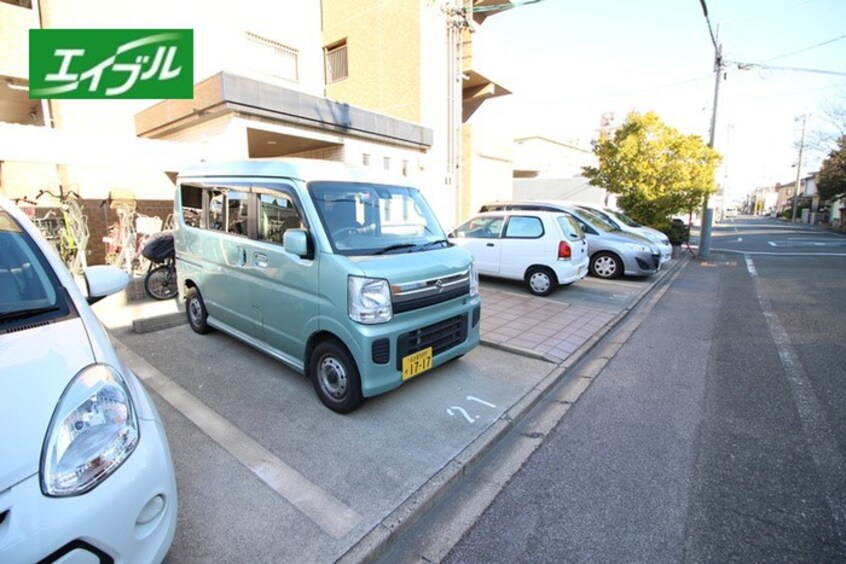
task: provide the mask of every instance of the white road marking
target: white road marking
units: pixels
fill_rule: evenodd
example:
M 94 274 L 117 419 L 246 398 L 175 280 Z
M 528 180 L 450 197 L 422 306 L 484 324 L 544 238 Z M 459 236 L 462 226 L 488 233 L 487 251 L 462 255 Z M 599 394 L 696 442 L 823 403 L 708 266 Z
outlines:
M 474 401 L 484 405 L 492 408 L 496 408 L 496 405 L 493 404 L 476 397 L 468 395 L 466 398 L 469 401 Z
M 834 518 L 837 533 L 841 544 L 846 540 L 846 474 L 842 471 L 846 466 L 846 462 L 836 447 L 837 443 L 834 435 L 799 357 L 786 331 L 780 322 L 769 299 L 765 296 L 760 284 L 760 280 L 751 258 L 746 256 L 747 267 L 753 279 L 756 293 L 787 378 L 801 421 L 805 440 L 825 489 L 825 496 Z
M 229 422 L 113 337 L 115 348 L 139 378 L 222 447 L 266 484 L 294 506 L 328 534 L 337 539 L 343 538 L 363 520 L 359 514 L 307 479 L 241 430 Z
M 734 249 L 716 248 L 712 247 L 712 251 L 731 253 L 737 253 L 747 255 L 781 256 L 786 257 L 799 256 L 803 257 L 816 256 L 825 257 L 830 256 L 839 257 L 846 256 L 846 252 L 842 253 L 824 252 L 786 252 L 764 251 L 751 251 Z
M 455 410 L 460 412 L 468 422 L 472 424 L 475 423 L 475 419 L 471 418 L 467 411 L 460 407 L 456 406 L 452 406 L 446 410 L 450 416 L 454 416 L 456 414 L 451 410 Z M 475 418 L 478 419 L 478 416 Z

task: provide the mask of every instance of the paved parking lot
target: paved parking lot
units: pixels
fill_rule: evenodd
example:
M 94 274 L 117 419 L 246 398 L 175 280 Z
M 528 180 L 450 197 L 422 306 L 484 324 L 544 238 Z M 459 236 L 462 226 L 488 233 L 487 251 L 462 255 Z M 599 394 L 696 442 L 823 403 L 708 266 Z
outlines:
M 590 278 L 543 298 L 532 297 L 519 286 L 483 279 L 483 345 L 458 360 L 416 378 L 393 392 L 371 399 L 351 415 L 341 416 L 322 406 L 308 381 L 283 365 L 221 333 L 197 336 L 185 323 L 142 334 L 132 330 L 131 321 L 177 314 L 176 302 L 125 302 L 125 296 L 113 296 L 93 306 L 115 339 L 119 351 L 152 392 L 166 427 L 176 469 L 180 496 L 179 522 L 169 561 L 333 561 L 345 558 L 355 562 L 390 541 L 393 531 L 433 499 L 504 432 L 564 372 L 563 361 L 572 361 L 614 324 L 657 281 L 667 274 L 666 270 L 650 280 L 603 281 Z

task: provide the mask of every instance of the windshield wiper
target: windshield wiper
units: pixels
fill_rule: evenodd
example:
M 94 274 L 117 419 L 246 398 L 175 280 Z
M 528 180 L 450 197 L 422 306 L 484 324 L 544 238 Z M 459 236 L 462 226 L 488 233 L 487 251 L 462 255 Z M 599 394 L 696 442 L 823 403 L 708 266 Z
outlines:
M 379 250 L 373 253 L 375 255 L 384 254 L 392 251 L 397 250 L 416 247 L 419 245 L 411 243 L 401 243 L 399 244 L 394 244 Z
M 384 254 L 395 250 L 417 248 L 423 249 L 433 245 L 449 245 L 449 241 L 445 239 L 437 240 L 419 244 L 409 243 L 402 243 L 391 245 L 373 253 L 375 255 Z
M 60 310 L 60 308 L 56 306 L 50 306 L 52 307 L 33 308 L 29 309 L 5 312 L 0 312 L 0 321 L 7 321 L 25 319 Z
M 440 240 L 436 240 L 428 242 L 422 245 L 423 248 L 430 246 L 438 244 L 449 246 L 449 241 L 446 239 L 438 239 Z

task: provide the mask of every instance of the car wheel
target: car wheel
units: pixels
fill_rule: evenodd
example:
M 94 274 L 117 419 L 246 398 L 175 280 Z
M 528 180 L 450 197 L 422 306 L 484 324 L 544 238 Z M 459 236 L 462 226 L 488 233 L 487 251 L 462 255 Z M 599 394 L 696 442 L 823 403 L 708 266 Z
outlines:
M 211 329 L 207 323 L 208 313 L 206 309 L 202 298 L 197 288 L 189 288 L 186 293 L 186 314 L 188 322 L 193 331 L 200 334 L 204 334 L 209 333 Z
M 353 411 L 363 403 L 359 372 L 355 363 L 348 351 L 339 342 L 332 340 L 326 340 L 317 345 L 311 356 L 310 363 L 310 374 L 316 393 L 324 405 L 335 412 L 344 414 Z
M 621 260 L 614 254 L 606 252 L 600 252 L 591 257 L 590 268 L 590 273 L 597 277 L 607 279 L 612 279 L 620 277 L 623 272 L 623 265 Z
M 548 296 L 557 287 L 558 283 L 555 273 L 550 268 L 536 266 L 529 269 L 526 274 L 525 281 L 527 288 L 533 295 L 540 296 Z

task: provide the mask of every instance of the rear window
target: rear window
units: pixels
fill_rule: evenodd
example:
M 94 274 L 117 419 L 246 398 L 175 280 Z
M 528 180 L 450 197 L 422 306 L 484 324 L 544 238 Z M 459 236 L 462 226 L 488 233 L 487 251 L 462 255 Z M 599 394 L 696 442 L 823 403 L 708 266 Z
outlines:
M 574 240 L 584 238 L 584 232 L 576 220 L 571 215 L 564 214 L 556 217 L 556 220 L 567 237 Z

